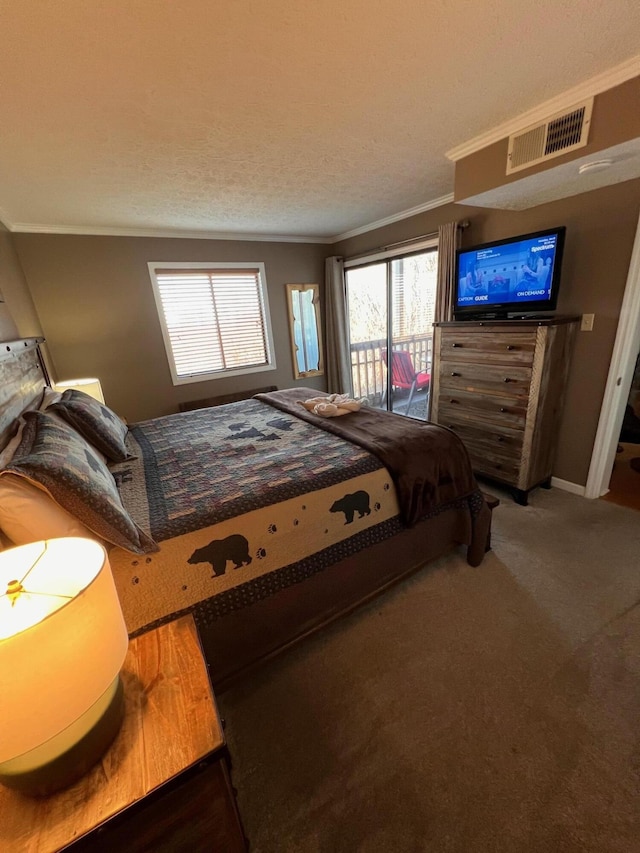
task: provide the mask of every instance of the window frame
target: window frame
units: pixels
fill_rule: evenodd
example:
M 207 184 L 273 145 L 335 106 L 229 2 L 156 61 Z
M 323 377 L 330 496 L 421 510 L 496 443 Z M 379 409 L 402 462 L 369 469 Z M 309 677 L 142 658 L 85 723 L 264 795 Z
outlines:
M 162 335 L 173 384 L 180 385 L 211 381 L 216 379 L 270 371 L 277 369 L 265 266 L 264 262 L 152 262 L 147 263 Z M 257 271 L 263 315 L 262 319 L 268 359 L 266 364 L 225 369 L 204 373 L 191 374 L 184 376 L 178 376 L 174 355 L 158 281 L 157 274 L 167 269 L 176 269 L 196 272 L 203 269 L 216 270 L 253 270 Z

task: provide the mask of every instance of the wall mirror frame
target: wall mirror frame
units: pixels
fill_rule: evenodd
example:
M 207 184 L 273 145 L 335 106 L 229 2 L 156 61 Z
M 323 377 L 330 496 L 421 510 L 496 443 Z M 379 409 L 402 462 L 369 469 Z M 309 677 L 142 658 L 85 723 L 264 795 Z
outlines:
M 323 340 L 320 306 L 319 284 L 285 284 L 286 290 L 290 338 L 294 375 L 295 379 L 324 375 Z

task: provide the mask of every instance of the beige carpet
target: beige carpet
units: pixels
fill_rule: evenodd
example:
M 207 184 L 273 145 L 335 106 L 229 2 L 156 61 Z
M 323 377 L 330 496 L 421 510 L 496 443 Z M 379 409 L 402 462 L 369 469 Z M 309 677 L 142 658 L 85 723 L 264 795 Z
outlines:
M 537 851 L 640 852 L 640 652 L 640 526 L 634 511 L 553 491 L 535 493 L 529 507 L 518 507 L 506 496 L 495 514 L 494 550 L 479 569 L 471 569 L 458 554 L 446 557 L 359 612 L 266 665 L 252 679 L 221 696 L 240 809 L 253 853 L 388 851 L 527 853 Z

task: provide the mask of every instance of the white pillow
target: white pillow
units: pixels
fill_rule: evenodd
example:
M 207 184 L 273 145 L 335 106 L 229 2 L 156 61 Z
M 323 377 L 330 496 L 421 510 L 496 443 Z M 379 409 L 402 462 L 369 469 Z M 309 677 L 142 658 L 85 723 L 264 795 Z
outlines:
M 87 537 L 101 542 L 103 541 L 72 515 L 57 504 L 47 492 L 20 476 L 7 473 L 0 478 L 0 528 L 15 546 L 45 539 L 73 536 Z

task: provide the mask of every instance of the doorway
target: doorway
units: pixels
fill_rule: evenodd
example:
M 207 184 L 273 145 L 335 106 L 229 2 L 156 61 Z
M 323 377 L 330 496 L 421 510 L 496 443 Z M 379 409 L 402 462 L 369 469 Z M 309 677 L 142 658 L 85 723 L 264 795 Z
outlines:
M 586 498 L 599 498 L 607 493 L 613 469 L 635 369 L 636 357 L 640 347 L 640 216 L 639 218 L 615 342 L 597 430 L 585 492 Z
M 631 389 L 624 413 L 623 422 L 618 444 L 608 492 L 602 499 L 627 507 L 640 510 L 640 352 L 637 357 Z

